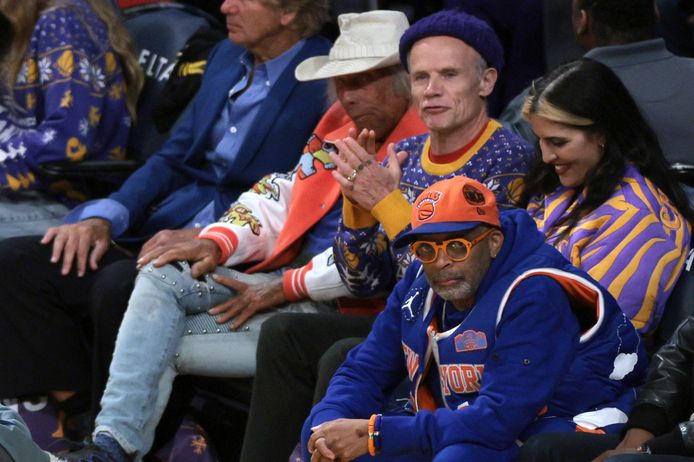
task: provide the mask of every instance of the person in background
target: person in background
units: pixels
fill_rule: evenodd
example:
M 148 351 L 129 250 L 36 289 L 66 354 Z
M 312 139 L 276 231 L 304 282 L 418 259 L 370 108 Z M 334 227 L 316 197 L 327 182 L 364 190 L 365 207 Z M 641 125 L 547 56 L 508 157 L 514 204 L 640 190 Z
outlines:
M 51 393 L 66 418 L 66 432 L 72 416 L 79 416 L 89 405 L 89 393 L 97 404 L 105 385 L 118 327 L 135 279 L 136 254 L 195 237 L 202 227 L 217 220 L 236 198 L 267 173 L 292 169 L 301 154 L 302 147 L 327 106 L 325 82 L 298 82 L 294 76 L 295 67 L 306 58 L 328 52 L 331 43 L 315 35 L 328 18 L 328 0 L 268 0 L 250 2 L 227 0 L 222 5 L 229 37 L 218 44 L 209 57 L 202 85 L 166 143 L 106 199 L 85 203 L 71 211 L 63 225 L 49 229 L 44 236 L 17 237 L 0 242 L 0 284 L 7 292 L 0 310 L 0 396 L 13 397 Z M 67 435 L 79 439 L 79 432 Z
M 620 79 L 636 103 L 644 118 L 655 134 L 669 164 L 683 163 L 690 165 L 694 164 L 691 142 L 694 138 L 694 125 L 688 121 L 694 120 L 694 88 L 691 84 L 694 79 L 694 59 L 674 55 L 667 49 L 664 39 L 655 37 L 655 27 L 657 22 L 656 7 L 653 0 L 571 0 L 572 28 L 576 42 L 586 51 L 584 57 L 596 60 L 608 66 Z M 513 100 L 499 118 L 504 124 L 534 143 L 532 131 L 522 114 L 522 109 L 528 89 Z M 694 190 L 686 188 L 690 201 L 694 201 Z
M 547 240 L 575 265 L 590 274 L 612 294 L 631 321 L 642 334 L 648 334 L 658 325 L 666 302 L 684 265 L 691 238 L 691 226 L 694 216 L 680 187 L 669 178 L 666 162 L 655 135 L 641 115 L 629 93 L 619 79 L 607 66 L 590 59 L 583 59 L 560 67 L 535 84 L 531 90 L 523 110 L 539 140 L 540 153 L 519 204 L 526 207 Z
M 45 232 L 50 226 L 59 225 L 70 206 L 85 200 L 85 191 L 65 180 L 50 179 L 40 173 L 39 168 L 42 163 L 66 160 L 76 162 L 86 159 L 119 159 L 124 157 L 130 126 L 134 119 L 136 102 L 143 80 L 131 41 L 112 6 L 104 0 L 28 0 L 24 1 L 0 0 L 0 14 L 7 26 L 4 52 L 0 57 L 0 190 L 0 238 Z
M 577 43 L 587 51 L 583 56 L 606 64 L 620 78 L 641 111 L 645 120 L 656 134 L 666 159 L 672 164 L 679 163 L 694 164 L 694 155 L 690 148 L 690 140 L 694 140 L 694 127 L 685 121 L 694 119 L 694 89 L 690 83 L 694 78 L 694 58 L 677 56 L 671 53 L 666 47 L 664 39 L 655 37 L 654 32 L 658 19 L 653 0 L 604 1 L 584 0 L 572 0 L 572 21 Z
M 612 433 L 620 430 L 620 414 L 630 409 L 635 388 L 647 364 L 642 340 L 608 292 L 584 272 L 571 265 L 556 249 L 546 243 L 528 214 L 522 209 L 500 211 L 491 190 L 471 179 L 459 176 L 432 184 L 419 195 L 411 209 L 411 229 L 399 235 L 393 244 L 398 247 L 409 245 L 418 262 L 412 264 L 393 291 L 367 339 L 353 350 L 330 382 L 325 398 L 313 408 L 302 433 L 305 461 L 318 462 L 338 460 L 427 461 L 513 461 L 518 453 L 518 443 L 533 434 L 550 430 L 577 431 L 583 426 Z M 405 379 L 410 391 L 407 407 L 389 414 L 382 409 L 393 389 Z

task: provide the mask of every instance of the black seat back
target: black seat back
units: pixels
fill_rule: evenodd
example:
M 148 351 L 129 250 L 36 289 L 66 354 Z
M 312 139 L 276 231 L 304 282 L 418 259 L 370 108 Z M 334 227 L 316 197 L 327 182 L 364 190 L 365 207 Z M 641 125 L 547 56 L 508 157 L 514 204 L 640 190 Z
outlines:
M 173 3 L 156 3 L 123 10 L 124 23 L 138 50 L 138 58 L 145 74 L 145 83 L 138 102 L 137 112 L 138 118 L 131 131 L 128 147 L 128 157 L 132 159 L 143 160 L 159 148 L 168 135 L 158 131 L 153 123 L 151 112 L 175 64 L 177 54 L 183 47 L 191 36 L 201 27 L 219 27 L 216 20 L 201 10 L 189 5 Z

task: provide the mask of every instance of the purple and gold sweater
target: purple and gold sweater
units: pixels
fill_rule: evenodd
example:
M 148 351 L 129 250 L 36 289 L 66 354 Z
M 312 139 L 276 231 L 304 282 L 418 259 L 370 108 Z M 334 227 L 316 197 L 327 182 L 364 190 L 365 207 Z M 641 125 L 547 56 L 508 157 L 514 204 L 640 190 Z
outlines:
M 581 219 L 570 233 L 559 241 L 555 238 L 563 229 L 560 221 L 585 197 L 571 188 L 559 188 L 555 193 L 529 203 L 528 210 L 548 242 L 555 247 L 576 266 L 587 272 L 613 295 L 625 313 L 640 332 L 647 333 L 657 325 L 663 313 L 665 303 L 684 265 L 690 242 L 690 226 L 664 193 L 649 180 L 643 177 L 636 167 L 628 166 L 624 176 L 609 199 L 602 205 Z
M 378 203 L 370 212 L 360 208 L 346 199 L 343 203 L 343 218 L 340 222 L 333 251 L 340 276 L 352 294 L 359 297 L 366 297 L 389 291 L 397 280 L 401 278 L 412 259 L 409 248 L 391 249 L 390 242 L 400 233 L 410 229 L 411 205 L 419 194 L 431 184 L 437 181 L 459 175 L 464 175 L 482 183 L 495 193 L 498 204 L 503 208 L 510 208 L 521 191 L 533 154 L 533 148 L 525 141 L 500 126 L 498 122 L 490 120 L 480 137 L 457 160 L 444 164 L 431 162 L 429 155 L 429 135 L 425 134 L 405 139 L 396 145 L 396 151 L 406 151 L 409 155 L 401 167 L 402 173 L 399 190 L 394 191 Z
M 63 0 L 43 11 L 35 25 L 23 63 L 17 76 L 13 95 L 5 95 L 0 103 L 0 188 L 15 191 L 34 189 L 47 189 L 48 185 L 36 177 L 37 166 L 44 162 L 61 160 L 80 161 L 87 156 L 91 159 L 118 159 L 123 157 L 131 120 L 126 105 L 124 80 L 119 59 L 110 46 L 106 25 L 99 19 L 84 0 Z M 62 193 L 73 200 L 82 198 L 68 189 Z

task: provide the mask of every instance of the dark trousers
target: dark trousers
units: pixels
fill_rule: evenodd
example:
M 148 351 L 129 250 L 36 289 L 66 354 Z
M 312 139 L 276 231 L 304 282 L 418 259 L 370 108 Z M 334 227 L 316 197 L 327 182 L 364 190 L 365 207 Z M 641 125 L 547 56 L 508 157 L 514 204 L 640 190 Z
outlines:
M 611 457 L 604 462 L 675 462 L 691 462 L 694 458 L 688 457 L 669 455 L 659 455 L 637 454 L 625 454 Z
M 342 364 L 351 350 L 365 339 L 365 337 L 348 337 L 337 341 L 331 346 L 327 350 L 322 356 L 319 361 L 317 379 L 314 394 L 313 404 L 320 402 L 326 394 L 330 381 L 335 373 Z
M 620 442 L 620 435 L 607 435 L 584 433 L 549 433 L 532 436 L 521 449 L 518 462 L 589 462 L 607 450 L 614 449 Z M 681 462 L 690 461 L 694 459 L 685 457 L 666 455 L 626 454 L 612 457 L 605 462 Z
M 51 245 L 41 245 L 39 236 L 30 236 L 0 240 L 0 291 L 3 295 L 0 305 L 0 397 L 11 397 L 46 393 L 57 390 L 72 391 L 89 393 L 93 385 L 92 372 L 98 362 L 101 375 L 99 397 L 105 382 L 104 363 L 107 370 L 121 318 L 127 304 L 117 299 L 109 287 L 115 282 L 133 281 L 134 260 L 117 248 L 111 247 L 101 260 L 97 271 L 88 270 L 83 277 L 77 277 L 74 271 L 66 276 L 60 275 L 60 264 L 50 263 Z
M 302 426 L 311 409 L 317 389 L 318 377 L 329 375 L 320 373 L 321 367 L 334 370 L 335 362 L 328 357 L 321 362 L 324 353 L 337 341 L 351 337 L 364 337 L 369 333 L 374 317 L 347 316 L 336 314 L 309 314 L 288 313 L 275 315 L 262 325 L 258 344 L 256 375 L 254 379 L 250 410 L 241 455 L 241 462 L 286 461 L 299 440 Z M 327 380 L 323 380 L 320 390 L 326 387 Z M 341 357 L 338 350 L 333 358 Z M 317 392 L 321 397 L 323 391 Z
M 578 433 L 546 433 L 533 436 L 522 446 L 518 462 L 589 462 L 607 450 L 616 448 L 620 441 L 619 435 L 606 435 L 576 432 Z

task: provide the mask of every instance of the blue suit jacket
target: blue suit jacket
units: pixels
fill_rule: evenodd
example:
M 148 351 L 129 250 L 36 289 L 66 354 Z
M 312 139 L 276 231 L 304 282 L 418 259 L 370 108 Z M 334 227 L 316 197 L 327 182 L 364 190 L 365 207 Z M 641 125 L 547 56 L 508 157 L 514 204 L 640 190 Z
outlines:
M 158 152 L 152 155 L 145 164 L 130 176 L 118 191 L 108 196 L 124 205 L 130 212 L 129 229 L 119 241 L 129 243 L 142 242 L 160 230 L 180 228 L 190 222 L 197 213 L 211 201 L 215 202 L 215 215 L 220 216 L 240 193 L 248 189 L 265 174 L 277 171 L 288 171 L 296 164 L 305 143 L 326 107 L 326 81 L 298 82 L 294 77 L 294 69 L 300 62 L 309 57 L 328 53 L 331 42 L 319 36 L 308 39 L 273 87 L 258 113 L 251 132 L 247 135 L 239 155 L 228 167 L 221 179 L 202 169 L 206 161 L 205 152 L 211 130 L 224 106 L 229 90 L 240 79 L 242 70 L 238 59 L 246 50 L 226 40 L 217 45 L 210 55 L 200 88 L 167 141 Z

